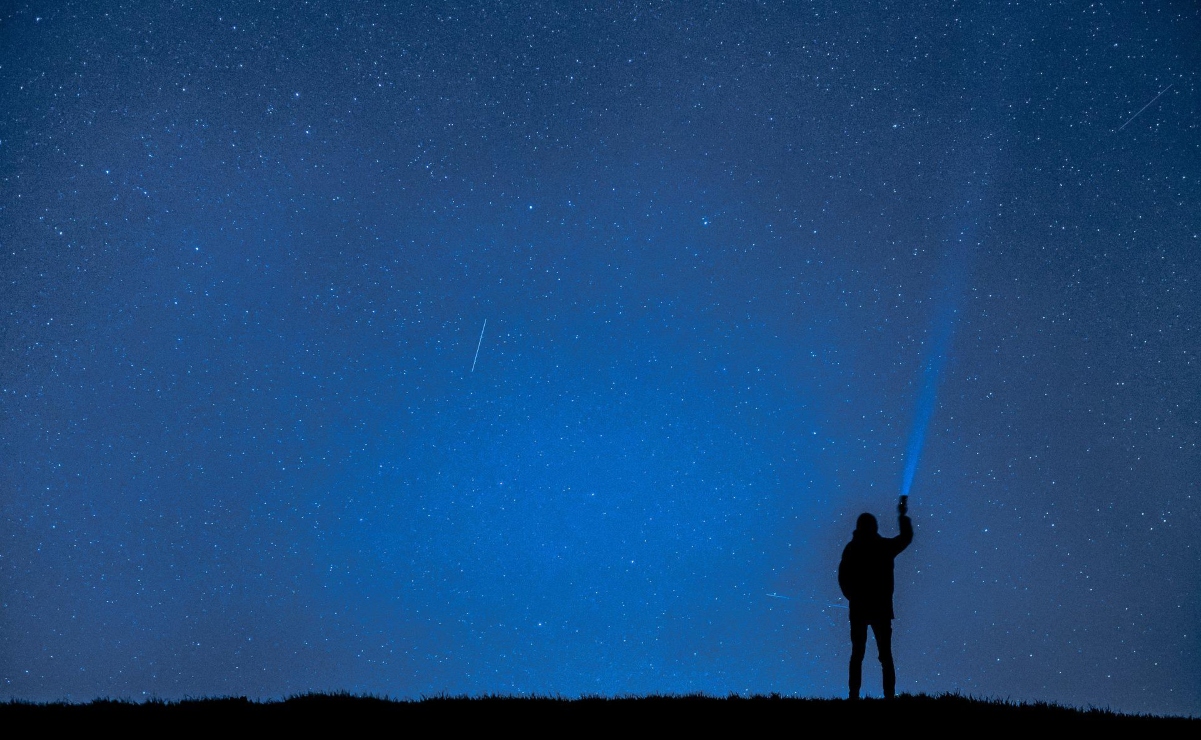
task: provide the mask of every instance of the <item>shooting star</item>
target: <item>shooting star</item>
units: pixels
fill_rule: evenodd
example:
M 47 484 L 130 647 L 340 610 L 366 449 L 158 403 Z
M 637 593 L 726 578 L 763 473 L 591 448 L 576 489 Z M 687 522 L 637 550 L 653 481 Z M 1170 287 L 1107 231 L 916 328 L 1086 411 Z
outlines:
M 811 598 L 802 598 L 785 596 L 775 592 L 764 594 L 768 597 L 790 601 L 795 600 L 819 606 L 823 608 L 830 608 L 849 609 L 847 605 L 834 604 Z
M 474 372 L 475 367 L 478 360 L 479 351 L 482 344 L 482 340 L 486 326 L 487 319 L 485 319 L 479 337 L 471 371 Z
M 1175 84 L 1173 82 L 1161 91 L 1149 102 L 1142 108 L 1132 116 L 1120 127 L 1117 130 L 1118 133 L 1143 112 L 1153 104 Z

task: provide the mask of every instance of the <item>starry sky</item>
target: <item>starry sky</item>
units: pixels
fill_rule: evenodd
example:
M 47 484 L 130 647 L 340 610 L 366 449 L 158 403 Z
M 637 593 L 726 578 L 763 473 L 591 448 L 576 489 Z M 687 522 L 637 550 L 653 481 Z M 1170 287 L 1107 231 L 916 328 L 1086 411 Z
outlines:
M 1054 701 L 1135 711 L 1201 713 L 1201 316 L 1201 14 L 1188 2 L 725 2 L 345 2 L 10 2 L 0 12 L 0 694 L 27 700 L 285 694 L 340 690 L 384 695 L 691 692 L 842 696 L 850 638 L 834 570 L 859 512 L 876 512 L 887 536 L 908 462 L 916 542 L 897 559 L 896 653 L 900 690 Z M 879 666 L 869 657 L 864 691 L 880 695 Z

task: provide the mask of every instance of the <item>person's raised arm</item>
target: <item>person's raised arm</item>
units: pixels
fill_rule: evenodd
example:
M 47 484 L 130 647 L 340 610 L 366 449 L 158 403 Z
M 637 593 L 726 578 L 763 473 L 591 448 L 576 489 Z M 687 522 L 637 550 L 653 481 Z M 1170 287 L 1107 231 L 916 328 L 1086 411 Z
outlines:
M 898 554 L 911 544 L 913 537 L 913 529 L 911 520 L 907 515 L 907 496 L 902 496 L 900 504 L 898 506 L 898 522 L 900 530 L 900 534 L 891 540 L 894 546 L 894 554 Z

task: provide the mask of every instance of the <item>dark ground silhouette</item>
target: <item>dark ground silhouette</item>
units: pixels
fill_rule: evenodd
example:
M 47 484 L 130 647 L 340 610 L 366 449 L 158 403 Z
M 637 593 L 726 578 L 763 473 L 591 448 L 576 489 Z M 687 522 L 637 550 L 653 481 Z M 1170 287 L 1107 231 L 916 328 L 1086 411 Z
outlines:
M 923 734 L 941 731 L 966 731 L 985 736 L 1025 730 L 1045 735 L 1053 731 L 1097 732 L 1136 731 L 1156 733 L 1155 737 L 1174 736 L 1199 737 L 1201 718 L 1124 715 L 1096 709 L 1081 710 L 1046 704 L 1022 704 L 976 700 L 952 694 L 938 697 L 903 695 L 891 701 L 867 699 L 858 701 L 772 697 L 718 698 L 701 696 L 561 699 L 543 698 L 434 698 L 410 703 L 346 695 L 304 695 L 283 701 L 259 703 L 237 698 L 135 704 L 101 700 L 87 704 L 0 704 L 0 724 L 11 733 L 77 728 L 88 733 L 108 729 L 213 732 L 224 734 L 292 729 L 346 733 L 375 729 L 402 736 L 417 732 L 520 732 L 524 734 L 677 733 L 684 731 L 712 733 L 809 735 L 878 729 L 896 732 L 906 727 Z

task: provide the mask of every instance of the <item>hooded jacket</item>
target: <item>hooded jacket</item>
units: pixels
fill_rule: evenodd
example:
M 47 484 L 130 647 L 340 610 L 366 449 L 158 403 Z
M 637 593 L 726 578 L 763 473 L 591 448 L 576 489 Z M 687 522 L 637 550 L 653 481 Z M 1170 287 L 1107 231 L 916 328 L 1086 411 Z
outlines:
M 850 612 L 849 616 L 852 621 L 874 621 L 894 618 L 893 603 L 894 579 L 894 558 L 912 542 L 913 532 L 911 520 L 906 516 L 899 516 L 900 535 L 893 538 L 882 537 L 875 531 L 856 528 L 850 543 L 844 549 L 838 572 L 838 581 L 843 594 L 849 600 Z

